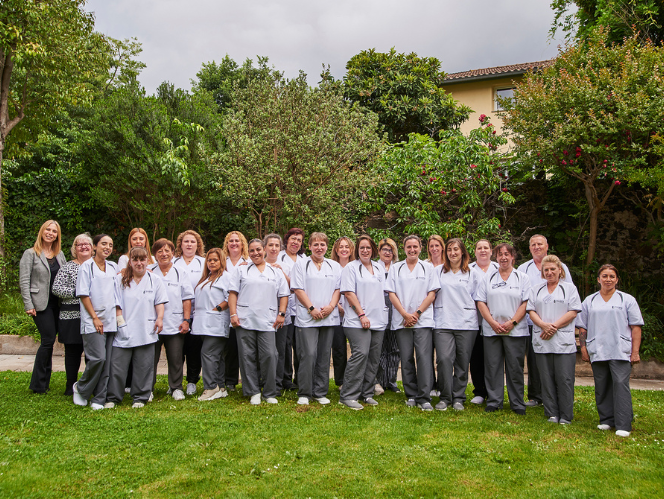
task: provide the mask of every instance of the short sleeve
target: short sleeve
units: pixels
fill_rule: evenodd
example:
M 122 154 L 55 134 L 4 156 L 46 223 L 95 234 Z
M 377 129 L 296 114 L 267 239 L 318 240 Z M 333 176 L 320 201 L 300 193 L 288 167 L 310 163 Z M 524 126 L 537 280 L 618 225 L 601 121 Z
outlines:
M 189 278 L 185 274 L 180 278 L 181 294 L 181 300 L 189 300 L 194 299 L 194 292 Z
M 481 302 L 486 303 L 487 299 L 487 286 L 489 275 L 490 274 L 486 274 L 485 276 L 479 284 L 474 298 L 476 302 Z
M 76 284 L 76 292 L 75 290 L 76 297 L 87 297 L 90 293 L 91 277 L 90 273 L 91 267 L 90 265 L 81 265 L 78 274 Z
M 568 267 L 563 263 L 562 262 L 562 266 L 565 272 L 565 276 L 564 281 L 573 285 L 574 284 L 573 281 L 571 274 Z
M 304 290 L 304 271 L 306 259 L 298 259 L 294 266 L 292 270 L 290 286 L 291 290 L 295 290 L 297 289 Z
M 170 302 L 169 301 L 166 289 L 161 278 L 153 279 L 155 290 L 155 294 L 154 305 L 163 304 Z
M 438 291 L 441 287 L 439 278 L 434 269 L 433 265 L 426 265 L 427 279 L 427 293 L 434 291 Z
M 521 290 L 521 297 L 522 301 L 528 301 L 530 297 L 531 288 L 531 283 L 530 279 L 527 274 L 523 273 L 521 275 L 522 279 Z
M 581 313 L 577 315 L 576 321 L 575 323 L 575 327 L 585 329 L 589 329 L 587 328 L 589 309 L 590 301 L 593 295 L 591 295 L 585 299 L 582 304 L 581 309 Z
M 529 294 L 527 306 L 526 310 L 529 311 L 536 311 L 535 305 L 536 299 L 536 294 L 535 296 L 536 290 L 532 287 L 531 290 Z
M 631 296 L 630 295 L 626 305 L 627 319 L 629 326 L 640 326 L 644 325 L 644 321 L 639 307 L 636 299 Z
M 239 293 L 240 287 L 240 277 L 241 272 L 240 267 L 237 267 L 231 271 L 230 270 L 228 285 L 229 283 L 228 292 L 234 292 Z
M 279 298 L 286 297 L 290 296 L 290 290 L 288 286 L 287 280 L 282 272 L 277 272 L 278 286 L 278 293 L 277 293 Z
M 582 306 L 579 294 L 577 288 L 573 284 L 567 288 L 571 290 L 571 294 L 569 299 L 568 310 L 580 312 L 582 310 Z
M 356 292 L 356 263 L 350 263 L 343 268 L 341 275 L 341 285 L 340 289 L 341 293 L 350 292 Z
M 336 263 L 335 270 L 335 277 L 336 277 L 334 290 L 339 290 L 341 286 L 341 280 L 342 268 L 339 264 L 335 262 Z

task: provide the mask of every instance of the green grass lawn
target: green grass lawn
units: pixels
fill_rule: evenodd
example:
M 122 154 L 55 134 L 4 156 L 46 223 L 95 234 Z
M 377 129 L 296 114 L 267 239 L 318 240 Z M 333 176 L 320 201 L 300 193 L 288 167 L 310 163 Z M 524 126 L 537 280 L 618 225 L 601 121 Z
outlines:
M 595 429 L 597 419 L 592 388 L 576 388 L 575 422 L 567 427 L 546 422 L 542 408 L 529 409 L 525 418 L 507 410 L 489 414 L 470 403 L 464 412 L 425 412 L 405 407 L 403 394 L 388 393 L 378 398 L 380 406 L 355 412 L 338 404 L 338 388 L 330 388 L 331 406 L 297 407 L 295 393 L 289 391 L 278 406 L 253 407 L 239 393 L 209 403 L 190 398 L 179 403 L 166 396 L 166 377 L 159 376 L 154 402 L 139 410 L 131 409 L 128 395 L 120 408 L 95 412 L 73 405 L 70 397 L 63 396 L 65 373 L 54 373 L 49 394 L 33 395 L 28 389 L 30 373 L 0 372 L 0 497 L 273 497 L 395 497 L 402 496 L 449 497 L 663 497 L 664 491 L 664 392 L 633 391 L 636 418 L 631 438 L 623 439 Z

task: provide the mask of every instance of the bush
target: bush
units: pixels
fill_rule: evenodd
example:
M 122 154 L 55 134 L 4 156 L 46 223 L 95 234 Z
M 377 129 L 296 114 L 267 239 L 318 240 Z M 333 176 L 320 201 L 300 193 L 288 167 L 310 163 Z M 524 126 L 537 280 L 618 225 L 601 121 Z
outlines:
M 642 313 L 645 325 L 642 328 L 642 343 L 640 351 L 641 358 L 645 361 L 654 358 L 660 362 L 664 362 L 664 325 L 660 319 L 655 315 L 643 309 Z
M 19 293 L 12 294 L 6 293 L 0 297 L 0 334 L 24 336 L 29 336 L 40 342 L 40 336 L 34 322 L 33 318 L 25 313 L 22 299 Z

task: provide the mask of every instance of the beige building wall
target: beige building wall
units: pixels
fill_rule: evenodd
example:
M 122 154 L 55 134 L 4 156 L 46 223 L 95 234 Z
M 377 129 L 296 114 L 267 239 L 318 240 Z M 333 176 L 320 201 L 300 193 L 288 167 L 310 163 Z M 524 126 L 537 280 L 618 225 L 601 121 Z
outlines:
M 495 98 L 497 90 L 513 87 L 518 82 L 522 79 L 521 75 L 512 76 L 507 77 L 486 79 L 465 81 L 453 83 L 451 82 L 443 85 L 444 90 L 451 94 L 455 100 L 470 107 L 473 111 L 470 115 L 469 119 L 460 126 L 461 131 L 466 135 L 472 130 L 479 126 L 479 115 L 484 114 L 490 117 L 490 121 L 496 128 L 499 135 L 502 131 L 502 119 L 499 111 L 496 111 L 496 103 Z

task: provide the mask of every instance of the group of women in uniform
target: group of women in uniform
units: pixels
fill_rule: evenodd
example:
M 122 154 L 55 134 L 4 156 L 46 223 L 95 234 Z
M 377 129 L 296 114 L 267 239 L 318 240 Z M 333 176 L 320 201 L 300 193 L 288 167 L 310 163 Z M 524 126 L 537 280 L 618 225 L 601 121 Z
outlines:
M 487 239 L 476 243 L 474 263 L 462 240 L 432 236 L 427 243 L 428 260 L 422 260 L 423 242 L 414 234 L 403 239 L 404 260 L 398 261 L 396 244 L 389 238 L 376 243 L 367 235 L 338 239 L 327 259 L 330 242 L 324 233 L 314 231 L 307 240 L 310 256 L 304 254 L 304 233 L 298 229 L 249 241 L 237 230 L 227 235 L 223 247 L 205 250 L 200 235 L 189 229 L 178 236 L 176 244 L 161 238 L 150 248 L 146 232 L 135 228 L 129 236 L 129 252 L 116 264 L 108 260 L 114 245 L 109 235 L 76 236 L 71 253 L 75 260 L 65 263 L 60 247 L 60 228 L 55 220 L 43 224 L 34 247 L 26 251 L 21 261 L 21 289 L 27 313 L 34 317 L 43 342 L 36 359 L 31 387 L 37 394 L 47 391 L 52 347 L 57 330 L 66 346 L 67 390 L 76 404 L 99 409 L 115 407 L 128 390 L 136 409 L 151 400 L 162 345 L 167 354 L 169 394 L 177 401 L 194 394 L 201 369 L 204 389 L 198 400 L 206 401 L 224 397 L 242 380 L 243 395 L 253 404 L 276 404 L 283 391 L 297 387 L 297 404 L 329 404 L 329 365 L 332 352 L 336 385 L 341 386 L 339 403 L 356 410 L 379 404 L 374 398 L 388 389 L 398 392 L 396 378 L 399 361 L 406 404 L 426 411 L 435 410 L 464 410 L 469 370 L 476 386 L 472 403 L 486 403 L 486 413 L 502 409 L 506 383 L 510 407 L 516 414 L 524 414 L 524 360 L 530 335 L 526 315 L 533 323 L 532 343 L 541 378 L 544 412 L 550 423 L 569 424 L 573 418 L 574 369 L 576 356 L 575 325 L 580 331 L 581 357 L 592 364 L 601 429 L 616 428 L 618 436 L 630 435 L 632 411 L 629 383 L 631 364 L 639 361 L 641 315 L 634 297 L 616 289 L 619 272 L 610 264 L 599 268 L 600 291 L 581 301 L 575 286 L 565 280 L 565 265 L 551 254 L 541 261 L 541 282 L 533 286 L 527 274 L 515 269 L 516 250 L 504 242 L 492 249 Z M 82 345 L 86 358 L 85 371 L 77 381 Z M 187 362 L 187 385 L 184 389 L 183 360 Z M 346 355 L 346 340 L 350 346 L 350 359 Z

